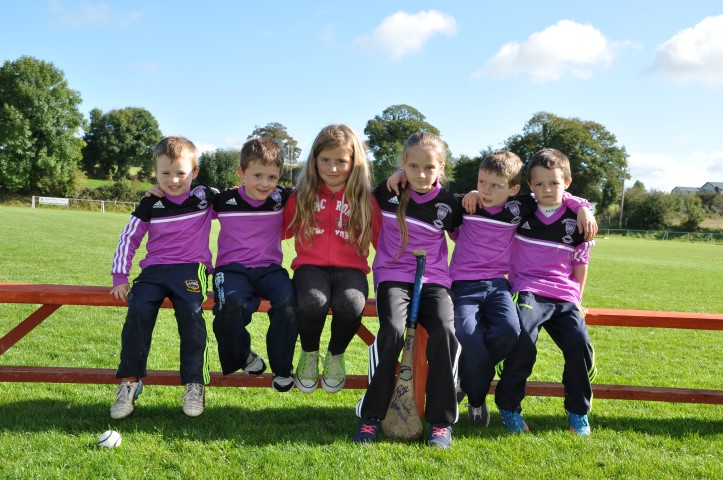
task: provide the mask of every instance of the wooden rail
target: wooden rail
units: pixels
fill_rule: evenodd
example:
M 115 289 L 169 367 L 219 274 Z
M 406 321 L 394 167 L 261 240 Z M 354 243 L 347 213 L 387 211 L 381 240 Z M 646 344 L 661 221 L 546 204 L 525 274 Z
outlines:
M 23 320 L 0 339 L 0 356 L 63 305 L 108 306 L 124 307 L 125 303 L 114 299 L 109 293 L 110 287 L 4 283 L 0 283 L 0 303 L 25 304 L 39 304 L 39 308 Z M 585 321 L 588 325 L 692 329 L 709 330 L 723 330 L 723 315 L 714 314 L 606 309 L 590 308 Z M 723 391 L 717 390 L 689 389 L 640 386 L 593 384 L 594 398 L 717 404 L 723 404 Z M 0 382 L 31 382 L 113 384 L 117 382 L 114 369 L 20 366 L 0 366 Z M 212 372 L 210 385 L 222 387 L 271 387 L 271 375 L 267 374 L 256 377 L 238 373 L 225 376 L 218 372 Z M 564 388 L 560 383 L 528 382 L 526 395 L 564 397 Z M 149 385 L 179 385 L 181 380 L 177 371 L 150 370 L 143 382 Z M 345 388 L 367 388 L 366 375 L 348 375 Z M 368 346 L 374 342 L 374 336 L 363 324 L 357 333 Z M 369 299 L 364 310 L 364 317 L 376 317 L 375 299 Z M 417 361 L 424 360 L 423 341 L 419 341 L 416 357 Z M 268 301 L 262 301 L 258 311 L 267 312 L 270 306 Z M 204 306 L 209 312 L 213 305 L 212 291 Z M 418 382 L 418 396 L 424 393 L 424 382 Z M 162 306 L 168 309 L 171 305 L 167 299 Z M 425 366 L 418 362 L 418 371 L 423 371 Z M 423 338 L 426 333 L 420 328 L 419 337 Z M 489 390 L 494 391 L 496 381 Z

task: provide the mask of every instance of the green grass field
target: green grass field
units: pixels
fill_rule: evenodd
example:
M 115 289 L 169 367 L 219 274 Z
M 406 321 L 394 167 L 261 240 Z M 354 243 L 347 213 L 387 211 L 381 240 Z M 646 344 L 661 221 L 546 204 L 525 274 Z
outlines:
M 723 406 L 604 400 L 595 400 L 591 420 L 593 436 L 579 439 L 568 432 L 560 398 L 529 397 L 522 406 L 532 434 L 512 437 L 504 431 L 491 398 L 492 424 L 487 430 L 470 426 L 463 406 L 455 429 L 453 449 L 442 453 L 421 443 L 407 444 L 382 439 L 376 445 L 361 447 L 349 441 L 357 422 L 353 410 L 363 391 L 350 389 L 331 395 L 319 390 L 310 396 L 295 390 L 285 394 L 258 388 L 209 388 L 206 411 L 200 418 L 186 418 L 181 409 L 182 387 L 147 386 L 131 418 L 114 422 L 108 413 L 116 387 L 109 385 L 0 383 L 0 478 L 400 478 L 498 478 L 723 478 Z M 584 303 L 590 307 L 645 309 L 723 313 L 720 278 L 723 267 L 723 245 L 616 238 L 600 239 L 594 249 Z M 129 216 L 123 214 L 0 207 L 4 234 L 0 235 L 0 281 L 12 282 L 110 285 L 110 265 L 117 239 Z M 598 383 L 723 389 L 720 332 L 608 327 L 589 327 L 599 368 Z M 117 368 L 124 308 L 63 307 L 0 358 L 0 365 L 32 365 Z M 178 336 L 171 310 L 162 310 L 156 330 L 148 368 L 175 370 L 178 366 Z M 545 334 L 540 335 L 538 362 L 532 380 L 560 381 L 562 355 Z M 0 304 L 0 337 L 36 307 Z M 347 370 L 353 374 L 366 374 L 367 350 L 361 339 L 354 339 L 347 355 Z M 123 434 L 123 446 L 112 451 L 94 446 L 99 434 L 110 427 Z M 252 327 L 253 349 L 264 355 L 265 314 L 256 314 Z M 290 242 L 284 244 L 287 265 L 294 249 Z M 376 321 L 366 317 L 365 324 L 375 333 Z M 212 354 L 212 370 L 219 371 L 218 359 Z M 210 335 L 210 349 L 215 353 L 215 339 Z

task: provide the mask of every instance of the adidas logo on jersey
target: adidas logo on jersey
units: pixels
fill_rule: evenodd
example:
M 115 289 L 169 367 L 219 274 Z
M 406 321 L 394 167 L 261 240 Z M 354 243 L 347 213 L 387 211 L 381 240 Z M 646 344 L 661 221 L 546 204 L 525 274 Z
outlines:
M 531 229 L 531 228 L 528 222 L 525 222 L 522 226 L 521 228 L 526 229 Z
M 398 197 L 394 196 L 396 197 L 391 197 L 388 201 L 388 203 L 395 204 L 397 204 L 398 206 L 399 202 Z
M 158 200 L 153 206 L 154 210 L 156 208 L 165 208 L 161 200 Z
M 225 203 L 228 205 L 237 205 L 235 198 L 231 198 Z

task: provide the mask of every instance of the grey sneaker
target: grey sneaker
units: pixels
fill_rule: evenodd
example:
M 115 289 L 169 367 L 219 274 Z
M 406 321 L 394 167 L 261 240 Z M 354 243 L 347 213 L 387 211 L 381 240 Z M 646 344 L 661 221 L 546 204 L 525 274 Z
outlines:
M 311 393 L 315 391 L 318 383 L 319 353 L 318 351 L 312 352 L 306 352 L 302 350 L 300 355 L 295 377 L 294 382 L 298 389 L 305 393 Z
M 139 378 L 138 382 L 122 382 L 118 387 L 115 400 L 111 408 L 110 413 L 111 418 L 116 419 L 122 419 L 128 417 L 134 410 L 134 403 L 142 391 L 142 382 Z
M 243 369 L 244 372 L 251 375 L 261 375 L 265 371 L 266 365 L 262 357 L 251 351 L 247 358 L 247 365 Z
M 286 377 L 276 376 L 275 374 L 273 379 L 272 384 L 273 389 L 278 392 L 286 392 L 292 389 L 294 385 L 294 380 L 293 376 Z
M 186 385 L 186 390 L 182 397 L 183 403 L 183 411 L 187 416 L 196 417 L 202 414 L 205 408 L 205 389 L 204 385 L 196 383 L 190 383 Z
M 322 386 L 325 391 L 329 393 L 334 393 L 340 391 L 344 386 L 346 377 L 345 370 L 344 354 L 334 355 L 327 353 L 324 362 L 322 378 Z
M 484 401 L 480 407 L 475 407 L 468 403 L 468 419 L 472 424 L 485 427 L 489 426 L 490 419 L 490 415 L 489 411 L 485 402 Z

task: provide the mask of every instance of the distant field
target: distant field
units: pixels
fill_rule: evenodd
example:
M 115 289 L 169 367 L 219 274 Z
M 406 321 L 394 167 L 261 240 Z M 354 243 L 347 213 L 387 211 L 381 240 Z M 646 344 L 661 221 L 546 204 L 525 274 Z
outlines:
M 180 412 L 181 387 L 147 387 L 137 404 L 137 412 L 125 421 L 112 421 L 108 415 L 114 386 L 5 383 L 0 394 L 0 478 L 126 478 L 133 471 L 147 478 L 420 478 L 723 478 L 720 454 L 723 449 L 723 406 L 596 400 L 591 417 L 593 437 L 579 440 L 567 432 L 561 399 L 532 397 L 524 401 L 525 416 L 533 431 L 528 437 L 509 436 L 504 432 L 491 398 L 492 424 L 487 430 L 470 426 L 463 405 L 451 452 L 436 452 L 420 443 L 406 444 L 382 440 L 378 445 L 362 448 L 349 442 L 356 423 L 352 410 L 363 392 L 346 390 L 332 396 L 323 392 L 278 394 L 268 389 L 209 388 L 206 414 L 190 420 Z M 723 245 L 615 238 L 599 238 L 593 251 L 584 304 L 590 307 L 645 309 L 723 313 L 720 275 L 723 270 Z M 4 233 L 0 236 L 0 282 L 14 282 L 110 285 L 110 264 L 119 233 L 127 222 L 128 214 L 0 207 Z M 600 383 L 722 389 L 721 333 L 662 329 L 591 327 L 589 332 L 596 349 Z M 0 359 L 0 365 L 35 365 L 116 368 L 124 308 L 63 307 Z M 178 369 L 178 336 L 171 310 L 162 311 L 156 329 L 148 367 L 155 369 Z M 538 345 L 538 361 L 532 380 L 560 381 L 562 358 L 554 344 L 543 334 Z M 0 337 L 34 310 L 33 306 L 0 305 Z M 347 371 L 354 374 L 366 374 L 367 348 L 356 338 L 347 353 Z M 98 434 L 111 426 L 123 433 L 123 445 L 116 451 L 99 450 L 93 445 Z M 256 313 L 251 328 L 254 349 L 265 356 L 266 315 Z M 208 315 L 211 369 L 220 370 Z M 284 242 L 286 266 L 292 260 L 293 244 Z M 375 333 L 377 320 L 368 318 L 363 321 Z

